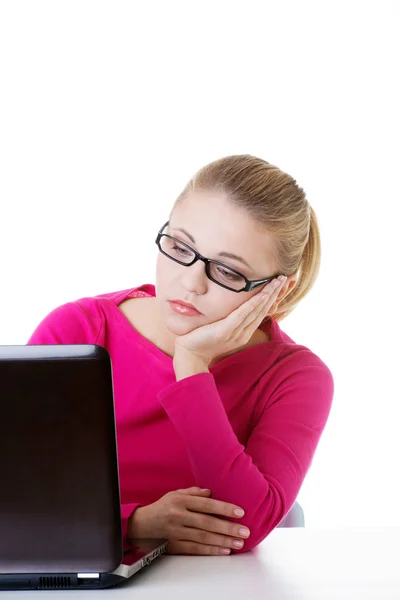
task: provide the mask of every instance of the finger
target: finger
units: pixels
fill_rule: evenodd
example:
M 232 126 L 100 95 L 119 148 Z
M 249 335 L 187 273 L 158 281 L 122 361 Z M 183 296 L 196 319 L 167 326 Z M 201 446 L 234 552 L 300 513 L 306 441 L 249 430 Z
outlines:
M 280 280 L 275 279 L 265 286 L 262 291 L 249 299 L 228 315 L 223 321 L 221 333 L 221 337 L 226 337 L 226 335 L 234 338 L 240 336 L 243 330 L 244 324 L 250 323 L 254 318 L 254 310 L 258 314 L 259 305 L 263 305 L 267 294 L 267 296 L 273 293 L 276 287 L 279 289 Z M 224 334 L 224 329 L 228 333 Z
M 280 289 L 281 283 L 277 278 L 270 282 L 257 294 L 244 303 L 229 315 L 236 315 L 240 318 L 240 322 L 243 323 L 243 320 L 256 309 L 259 307 L 260 303 L 263 303 L 263 301 L 275 293 Z
M 258 294 L 259 298 L 259 306 L 263 306 L 263 301 L 268 302 L 272 304 L 281 291 L 286 281 L 286 279 L 282 281 L 278 279 L 273 281 L 278 281 L 271 290 L 268 286 L 265 288 Z
M 270 308 L 274 303 L 282 288 L 283 283 L 279 282 L 271 291 L 265 292 L 261 292 L 253 298 L 257 298 L 252 310 L 246 316 L 237 327 L 236 329 L 241 331 L 245 330 L 249 326 L 254 325 L 254 330 L 266 315 Z
M 260 294 L 262 295 L 267 293 L 272 294 L 276 289 L 280 287 L 283 281 L 279 278 L 283 276 L 277 276 L 261 289 Z
M 241 518 L 244 516 L 244 512 L 242 508 L 227 502 L 217 500 L 210 498 L 205 498 L 190 496 L 188 499 L 186 506 L 188 510 L 201 513 L 206 513 L 212 515 L 221 515 L 236 518 Z M 237 513 L 234 511 L 240 511 Z
M 244 543 L 243 539 L 233 537 L 225 536 L 221 534 L 213 533 L 207 530 L 202 529 L 190 528 L 185 528 L 184 537 L 201 544 L 208 545 L 216 546 L 220 548 L 242 549 Z
M 177 540 L 168 542 L 166 550 L 166 554 L 176 554 L 199 555 L 210 555 L 219 556 L 226 555 L 230 554 L 230 548 L 220 548 L 217 546 L 207 545 L 195 542 L 193 541 Z
M 199 487 L 195 486 L 190 488 L 184 489 L 180 489 L 176 490 L 177 493 L 189 495 L 193 495 L 198 496 L 198 495 L 203 496 L 207 496 L 211 495 L 211 490 L 207 489 L 203 489 Z
M 235 522 L 218 518 L 211 515 L 198 512 L 191 512 L 189 510 L 185 516 L 185 525 L 186 527 L 222 535 L 234 539 L 247 539 L 250 534 L 250 530 L 240 523 Z M 199 539 L 196 537 L 196 541 L 211 543 L 207 540 Z
M 282 289 L 283 284 L 281 284 L 270 294 L 260 294 L 265 297 L 260 300 L 259 306 L 255 308 L 257 308 L 254 313 L 249 315 L 242 324 L 244 329 L 243 331 L 247 334 L 251 329 L 251 335 L 260 324 L 265 317 L 269 314 L 270 310 L 276 302 Z
M 239 531 L 240 526 L 238 524 L 211 517 L 209 518 L 197 513 L 198 518 L 194 523 L 194 527 L 185 526 L 179 533 L 177 537 L 190 541 L 195 541 L 202 544 L 239 549 L 243 547 L 244 541 L 249 535 L 240 534 Z M 246 527 L 242 529 L 250 533 Z M 223 531 L 231 535 L 223 535 Z

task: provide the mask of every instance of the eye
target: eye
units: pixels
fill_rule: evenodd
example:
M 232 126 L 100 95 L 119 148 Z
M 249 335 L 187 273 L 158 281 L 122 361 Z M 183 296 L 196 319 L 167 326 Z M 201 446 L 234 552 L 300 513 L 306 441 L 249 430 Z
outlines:
M 175 245 L 174 245 L 172 249 L 176 251 L 178 255 L 182 256 L 186 256 L 191 255 L 191 252 L 190 252 L 185 248 Z
M 234 273 L 226 270 L 221 267 L 217 267 L 219 268 L 217 269 L 220 274 L 226 278 L 232 281 L 237 281 L 243 278 Z

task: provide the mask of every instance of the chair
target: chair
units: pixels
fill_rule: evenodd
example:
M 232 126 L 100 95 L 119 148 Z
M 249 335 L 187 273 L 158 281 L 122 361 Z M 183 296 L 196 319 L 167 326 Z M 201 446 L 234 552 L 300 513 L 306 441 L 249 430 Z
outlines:
M 291 508 L 287 514 L 277 526 L 278 527 L 305 527 L 305 523 L 304 512 L 300 504 L 296 501 Z

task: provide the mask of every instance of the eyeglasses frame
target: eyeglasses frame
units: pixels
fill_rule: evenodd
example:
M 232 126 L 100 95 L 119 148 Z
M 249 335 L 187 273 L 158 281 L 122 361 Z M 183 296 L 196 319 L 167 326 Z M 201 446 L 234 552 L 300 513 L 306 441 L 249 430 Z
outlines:
M 205 271 L 208 278 L 214 283 L 224 288 L 237 293 L 242 292 L 249 292 L 265 284 L 278 277 L 278 275 L 259 280 L 250 280 L 237 270 L 219 261 L 209 259 L 203 256 L 186 243 L 168 234 L 161 233 L 169 223 L 168 220 L 159 231 L 155 241 L 161 253 L 182 266 L 189 267 L 199 260 L 205 263 Z M 236 290 L 216 281 L 211 277 L 209 264 L 211 263 L 220 265 L 223 267 L 232 271 L 243 278 L 246 282 L 245 287 L 239 290 Z M 167 237 L 175 241 L 179 244 L 184 246 L 195 254 L 193 261 L 189 263 L 183 263 L 177 259 L 174 258 L 162 250 L 160 241 L 163 236 Z

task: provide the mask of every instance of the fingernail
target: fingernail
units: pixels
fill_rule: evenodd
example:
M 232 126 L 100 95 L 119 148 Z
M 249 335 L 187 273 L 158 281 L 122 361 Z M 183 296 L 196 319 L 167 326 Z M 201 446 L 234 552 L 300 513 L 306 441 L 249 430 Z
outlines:
M 221 548 L 220 550 L 221 554 L 223 554 L 227 555 L 231 553 L 231 550 L 227 548 Z
M 239 517 L 245 516 L 244 515 L 244 510 L 240 509 L 235 509 L 233 513 Z
M 280 278 L 279 278 L 282 283 L 283 283 L 287 280 L 287 276 L 280 276 Z
M 233 542 L 233 546 L 234 546 L 238 548 L 242 548 L 242 547 L 244 543 L 243 541 L 236 540 L 234 541 Z
M 244 537 L 248 537 L 250 533 L 249 530 L 248 530 L 244 528 L 240 528 L 239 530 L 239 534 Z

